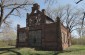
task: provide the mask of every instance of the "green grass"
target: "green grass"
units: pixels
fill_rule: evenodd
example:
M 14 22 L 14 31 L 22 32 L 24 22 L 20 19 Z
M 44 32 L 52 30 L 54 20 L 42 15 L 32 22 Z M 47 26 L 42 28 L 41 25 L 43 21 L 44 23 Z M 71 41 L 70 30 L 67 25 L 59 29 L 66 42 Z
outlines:
M 57 54 L 60 55 L 85 55 L 85 45 L 74 45 L 65 50 L 61 53 Z
M 85 55 L 85 46 L 83 45 L 74 45 L 61 52 L 53 51 L 38 51 L 33 48 L 18 48 L 10 47 L 6 47 L 4 48 L 5 47 L 2 48 L 1 46 L 0 51 L 0 55 Z

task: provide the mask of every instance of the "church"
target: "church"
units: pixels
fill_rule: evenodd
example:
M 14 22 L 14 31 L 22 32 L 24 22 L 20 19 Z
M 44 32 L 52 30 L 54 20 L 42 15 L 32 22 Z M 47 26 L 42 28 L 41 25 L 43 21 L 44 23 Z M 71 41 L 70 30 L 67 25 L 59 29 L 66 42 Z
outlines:
M 42 9 L 42 11 L 40 11 L 40 6 L 36 3 L 34 4 L 33 5 L 32 10 L 30 14 L 27 13 L 26 23 L 26 27 L 20 28 L 20 25 L 17 25 L 17 36 L 16 47 L 28 47 L 38 49 L 47 50 L 51 50 L 55 51 L 53 50 L 60 51 L 64 50 L 64 49 L 69 47 L 71 44 L 71 33 L 69 32 L 69 28 L 68 30 L 60 21 L 60 18 L 58 17 L 56 17 L 57 21 L 56 22 L 51 18 L 46 15 L 45 10 L 46 9 Z

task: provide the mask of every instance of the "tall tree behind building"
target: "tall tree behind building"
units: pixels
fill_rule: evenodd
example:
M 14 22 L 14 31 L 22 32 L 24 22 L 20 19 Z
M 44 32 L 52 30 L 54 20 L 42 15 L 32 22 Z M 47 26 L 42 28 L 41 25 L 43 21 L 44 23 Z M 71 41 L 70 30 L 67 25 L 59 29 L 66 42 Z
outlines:
M 66 6 L 60 6 L 56 8 L 52 9 L 51 8 L 47 8 L 46 12 L 47 10 L 47 15 L 55 20 L 56 20 L 57 15 L 61 20 L 61 23 L 65 26 L 67 27 L 65 28 L 68 28 L 70 32 L 71 32 L 77 29 L 80 25 L 80 21 L 82 18 L 82 14 L 80 9 L 72 9 L 74 8 L 70 6 L 72 5 L 67 4 Z M 48 11 L 48 9 L 49 9 L 49 10 Z

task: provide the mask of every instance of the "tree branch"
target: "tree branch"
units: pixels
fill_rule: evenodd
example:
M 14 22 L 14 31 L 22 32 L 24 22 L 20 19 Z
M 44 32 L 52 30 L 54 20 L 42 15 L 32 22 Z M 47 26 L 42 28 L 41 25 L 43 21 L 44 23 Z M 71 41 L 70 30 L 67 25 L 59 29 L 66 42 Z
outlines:
M 14 6 L 25 5 L 32 5 L 34 3 L 30 4 L 25 4 L 27 3 L 23 4 L 11 4 L 5 5 L 2 7 Z
M 82 1 L 84 0 L 80 0 L 77 2 L 75 3 L 77 4 Z
M 25 6 L 22 4 L 14 8 L 7 14 L 3 20 L 4 23 L 5 21 L 12 12 L 16 9 L 22 7 L 20 6 Z

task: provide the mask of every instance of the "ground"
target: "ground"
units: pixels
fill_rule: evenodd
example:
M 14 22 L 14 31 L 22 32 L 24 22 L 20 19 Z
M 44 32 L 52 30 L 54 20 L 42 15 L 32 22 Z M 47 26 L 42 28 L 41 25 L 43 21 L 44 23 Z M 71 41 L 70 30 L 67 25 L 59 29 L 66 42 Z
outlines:
M 85 46 L 83 45 L 72 45 L 72 46 L 61 52 L 53 51 L 40 51 L 36 50 L 33 48 L 21 48 L 9 47 L 11 46 L 7 47 L 0 47 L 0 55 L 85 55 Z

